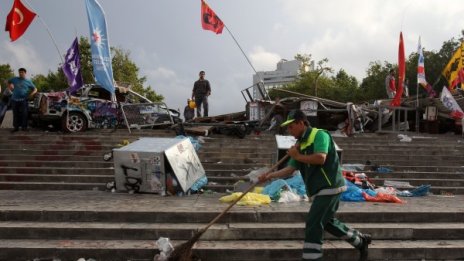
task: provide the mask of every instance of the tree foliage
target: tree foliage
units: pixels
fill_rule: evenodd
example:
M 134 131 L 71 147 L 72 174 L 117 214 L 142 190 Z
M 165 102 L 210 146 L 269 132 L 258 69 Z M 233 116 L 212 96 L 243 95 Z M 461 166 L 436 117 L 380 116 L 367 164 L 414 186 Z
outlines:
M 296 54 L 295 59 L 302 62 L 301 69 L 309 65 L 316 64 L 315 69 L 309 66 L 310 70 L 305 72 L 301 70 L 297 81 L 284 87 L 285 90 L 296 92 L 307 95 L 316 96 L 342 102 L 371 102 L 377 99 L 386 99 L 385 80 L 388 73 L 392 68 L 397 76 L 398 65 L 385 61 L 374 61 L 370 62 L 366 70 L 366 75 L 359 83 L 356 77 L 348 74 L 345 70 L 341 69 L 334 74 L 327 58 L 318 61 L 314 61 L 311 54 Z M 463 40 L 463 36 L 459 38 L 453 38 L 443 43 L 440 51 L 430 50 L 423 50 L 425 62 L 426 79 L 434 88 L 437 93 L 441 92 L 441 88 L 447 84 L 446 80 L 442 77 L 441 73 L 454 53 L 458 48 Z M 409 81 L 409 91 L 410 95 L 416 95 L 418 56 L 417 52 L 413 52 L 407 57 L 406 64 L 406 77 Z M 271 98 L 292 96 L 292 94 L 271 90 L 270 93 Z M 420 95 L 426 95 L 424 88 L 418 88 Z M 464 37 L 464 29 L 462 33 Z
M 136 64 L 130 59 L 130 52 L 116 47 L 111 48 L 112 57 L 113 77 L 116 82 L 123 83 L 131 86 L 132 90 L 144 96 L 153 101 L 162 101 L 164 97 L 156 93 L 151 86 L 143 86 L 147 80 L 145 76 L 139 76 L 140 70 Z M 50 72 L 46 75 L 39 74 L 33 77 L 32 79 L 39 90 L 43 92 L 54 91 L 61 91 L 68 88 L 67 80 L 60 66 L 55 72 Z M 84 83 L 89 84 L 95 83 L 95 78 L 94 80 L 90 43 L 86 37 L 80 37 L 79 48 L 82 76 L 83 76 Z
M 4 64 L 0 65 L 0 86 L 1 84 L 4 88 L 6 86 L 8 79 L 12 78 L 14 75 L 14 73 L 10 65 L 8 64 Z

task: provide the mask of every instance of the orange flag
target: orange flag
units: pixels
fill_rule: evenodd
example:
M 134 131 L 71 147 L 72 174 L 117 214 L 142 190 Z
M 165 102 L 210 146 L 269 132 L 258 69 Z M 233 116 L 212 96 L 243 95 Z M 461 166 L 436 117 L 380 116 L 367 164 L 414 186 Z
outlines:
M 392 106 L 400 106 L 401 102 L 401 98 L 403 93 L 403 88 L 405 77 L 405 55 L 403 37 L 402 32 L 400 32 L 400 38 L 398 54 L 398 84 L 397 91 L 394 98 L 391 103 Z
M 214 32 L 217 34 L 221 34 L 224 27 L 224 23 L 221 20 L 215 13 L 208 5 L 204 0 L 201 0 L 202 4 L 201 5 L 201 18 L 202 28 L 205 30 L 209 30 Z
M 11 41 L 15 41 L 23 35 L 29 26 L 32 22 L 36 15 L 35 13 L 31 11 L 25 6 L 24 6 L 20 0 L 14 0 L 13 6 L 10 12 L 7 17 L 5 31 L 9 31 Z

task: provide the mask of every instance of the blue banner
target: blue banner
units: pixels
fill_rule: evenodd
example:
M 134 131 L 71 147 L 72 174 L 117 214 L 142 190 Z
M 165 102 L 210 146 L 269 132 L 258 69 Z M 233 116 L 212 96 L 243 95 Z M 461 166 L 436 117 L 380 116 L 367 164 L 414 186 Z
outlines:
M 111 93 L 114 93 L 113 76 L 109 42 L 107 33 L 107 29 L 105 17 L 103 10 L 100 5 L 96 0 L 86 0 L 86 7 L 88 16 L 90 32 L 90 38 L 92 58 L 93 70 L 96 80 L 96 82 Z
M 78 42 L 78 38 L 76 37 L 72 45 L 68 50 L 66 55 L 64 63 L 62 67 L 63 72 L 67 78 L 69 87 L 68 90 L 70 93 L 74 93 L 83 86 L 83 78 L 81 72 L 81 67 L 79 53 Z

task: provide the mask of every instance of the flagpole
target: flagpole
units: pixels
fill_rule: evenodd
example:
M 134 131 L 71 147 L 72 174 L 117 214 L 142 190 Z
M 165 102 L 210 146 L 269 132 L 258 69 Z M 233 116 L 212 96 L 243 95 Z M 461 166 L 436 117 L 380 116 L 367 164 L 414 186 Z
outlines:
M 236 39 L 227 26 L 224 23 L 224 26 L 229 33 L 244 56 L 249 64 L 252 68 L 257 75 L 257 71 L 256 70 L 247 56 Z M 260 79 L 261 81 L 261 78 Z
M 238 42 L 234 36 L 225 23 L 224 22 L 224 26 L 232 38 L 233 39 L 240 50 L 251 67 L 259 79 L 259 82 L 262 82 L 264 86 L 264 82 L 263 80 L 256 70 L 247 56 Z M 267 97 L 262 97 L 265 98 Z M 259 89 L 259 86 L 258 87 Z M 269 96 L 268 97 L 269 99 Z
M 64 62 L 63 57 L 63 56 L 60 51 L 54 37 L 53 36 L 49 28 L 45 22 L 37 12 L 36 11 L 36 16 L 37 16 L 44 26 L 50 37 L 51 38 L 54 45 L 59 55 L 60 59 L 63 65 Z M 35 10 L 27 0 L 22 0 L 25 1 L 27 5 L 28 5 L 30 9 Z
M 418 99 L 419 95 L 418 93 L 419 91 L 419 83 L 417 83 L 416 86 L 416 122 L 415 126 L 416 132 L 419 132 L 419 120 L 420 122 L 419 116 L 420 118 L 419 111 L 419 97 Z

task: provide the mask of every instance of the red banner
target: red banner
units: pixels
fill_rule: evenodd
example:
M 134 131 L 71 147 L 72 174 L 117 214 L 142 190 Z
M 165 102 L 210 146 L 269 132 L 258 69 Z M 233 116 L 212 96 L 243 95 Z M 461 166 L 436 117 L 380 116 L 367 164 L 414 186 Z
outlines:
M 400 37 L 398 55 L 398 80 L 397 91 L 395 96 L 391 103 L 392 106 L 400 106 L 401 102 L 401 98 L 403 93 L 403 89 L 405 77 L 405 55 L 403 37 L 402 32 L 400 32 Z
M 203 29 L 212 31 L 216 33 L 217 34 L 221 34 L 224 27 L 224 23 L 221 20 L 215 13 L 207 4 L 204 0 L 202 0 L 201 9 L 201 19 L 202 27 Z
M 23 35 L 29 26 L 32 22 L 36 15 L 35 13 L 31 11 L 25 6 L 24 6 L 20 0 L 15 0 L 12 8 L 10 12 L 7 17 L 5 31 L 9 31 L 11 41 L 15 41 Z

